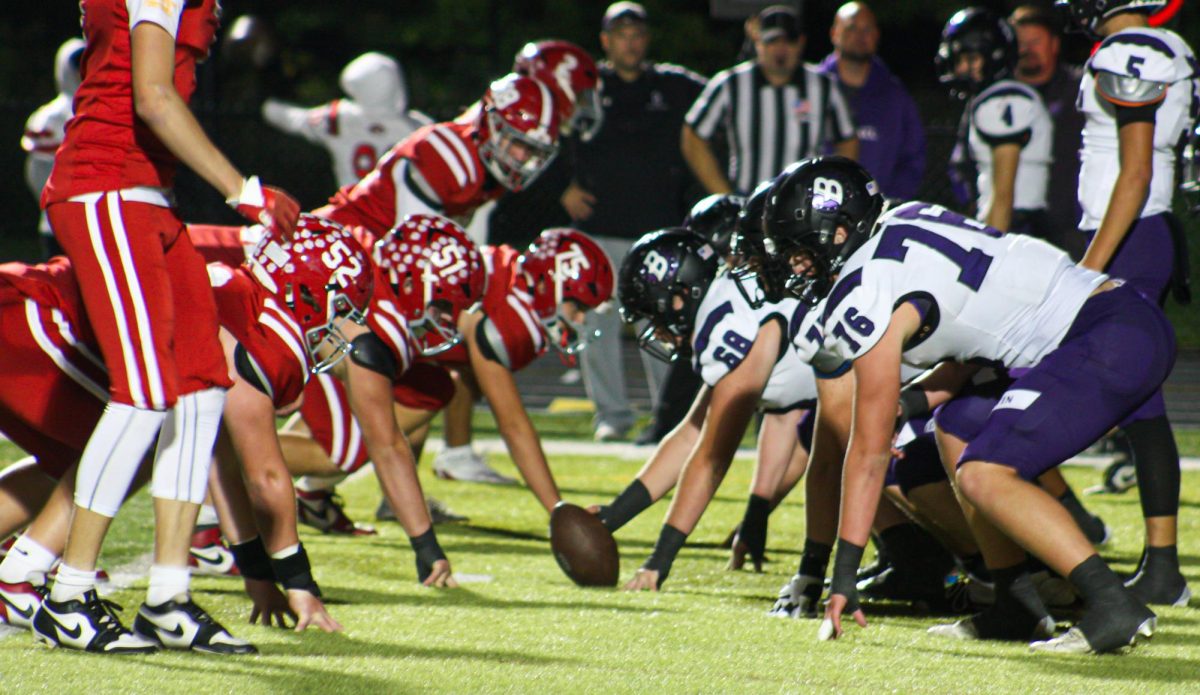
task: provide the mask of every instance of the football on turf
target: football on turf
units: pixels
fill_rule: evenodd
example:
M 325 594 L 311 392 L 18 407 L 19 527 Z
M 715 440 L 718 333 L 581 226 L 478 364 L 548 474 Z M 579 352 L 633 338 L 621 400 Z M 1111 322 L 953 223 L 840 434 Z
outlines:
M 551 547 L 555 558 L 563 572 L 578 585 L 588 587 L 611 587 L 617 584 L 619 572 L 619 554 L 616 542 L 612 534 L 601 522 L 598 517 L 579 506 L 561 501 L 553 510 L 550 519 L 550 535 Z

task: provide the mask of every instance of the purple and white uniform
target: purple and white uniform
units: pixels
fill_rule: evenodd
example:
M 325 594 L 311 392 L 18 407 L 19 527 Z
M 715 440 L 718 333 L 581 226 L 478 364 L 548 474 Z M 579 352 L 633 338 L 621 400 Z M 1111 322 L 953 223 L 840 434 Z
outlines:
M 803 315 L 806 307 L 790 297 L 754 310 L 737 287 L 737 281 L 727 274 L 720 274 L 711 283 L 698 309 L 692 339 L 694 369 L 709 387 L 713 387 L 740 364 L 753 345 L 760 327 L 770 321 L 777 320 L 785 330 L 796 315 Z M 813 371 L 793 350 L 787 350 L 785 342 L 759 401 L 762 409 L 769 412 L 812 408 L 816 398 L 816 385 Z
M 902 361 L 911 366 L 929 368 L 946 359 L 1028 369 L 1002 396 L 961 460 L 982 460 L 1011 466 L 1029 480 L 1084 449 L 1158 390 L 1174 363 L 1174 335 L 1162 312 L 1130 287 L 1121 287 L 1091 296 L 1109 277 L 1077 266 L 1063 252 L 1042 241 L 1019 235 L 1006 235 L 938 206 L 915 202 L 898 207 L 880 220 L 877 233 L 849 258 L 828 297 L 813 310 L 818 316 L 802 325 L 792 341 L 801 358 L 828 375 L 843 373 L 883 337 L 896 306 L 911 302 L 922 315 L 922 327 L 903 350 Z

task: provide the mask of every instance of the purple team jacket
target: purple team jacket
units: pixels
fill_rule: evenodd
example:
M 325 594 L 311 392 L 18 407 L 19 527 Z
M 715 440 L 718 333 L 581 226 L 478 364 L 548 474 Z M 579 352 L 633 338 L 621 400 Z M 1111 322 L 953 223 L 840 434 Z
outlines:
M 874 57 L 867 81 L 852 98 L 848 92 L 844 92 L 852 111 L 860 146 L 859 161 L 875 178 L 885 196 L 905 200 L 915 200 L 925 172 L 926 146 L 924 129 L 915 103 L 902 84 L 878 57 Z M 837 56 L 831 53 L 819 66 L 820 70 L 833 76 L 841 84 L 837 69 Z

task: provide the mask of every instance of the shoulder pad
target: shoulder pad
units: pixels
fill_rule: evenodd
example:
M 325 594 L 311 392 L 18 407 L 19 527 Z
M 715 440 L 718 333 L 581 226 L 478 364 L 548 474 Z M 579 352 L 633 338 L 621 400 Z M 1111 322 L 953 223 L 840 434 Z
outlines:
M 1173 47 L 1167 35 L 1151 31 L 1123 31 L 1107 38 L 1088 61 L 1088 67 L 1093 73 L 1108 72 L 1119 76 L 1164 83 L 1170 83 L 1193 76 L 1195 69 L 1180 51 L 1183 47 Z
M 1098 71 L 1095 76 L 1097 90 L 1105 99 L 1119 106 L 1140 106 L 1158 102 L 1165 98 L 1167 87 L 1166 83 L 1152 81 L 1119 75 L 1108 71 Z
M 398 366 L 394 354 L 380 338 L 372 332 L 367 332 L 355 337 L 352 342 L 353 348 L 350 354 L 352 360 L 361 367 L 378 373 L 392 380 L 396 379 Z

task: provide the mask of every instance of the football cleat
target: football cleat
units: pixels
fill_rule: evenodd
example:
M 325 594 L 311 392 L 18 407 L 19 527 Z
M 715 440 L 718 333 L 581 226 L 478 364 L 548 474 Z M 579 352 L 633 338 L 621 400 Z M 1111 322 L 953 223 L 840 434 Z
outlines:
M 1132 648 L 1150 641 L 1156 628 L 1156 617 L 1150 617 L 1141 622 L 1125 644 L 1119 644 L 1098 649 L 1091 644 L 1083 631 L 1077 626 L 1072 627 L 1061 636 L 1046 640 L 1033 642 L 1029 645 L 1032 652 L 1048 653 L 1093 654 L 1118 651 L 1126 647 Z
M 259 650 L 250 643 L 234 637 L 205 611 L 189 599 L 186 603 L 170 600 L 158 606 L 153 606 L 143 603 L 134 622 L 134 630 L 136 634 L 170 649 L 191 650 L 205 653 L 229 655 L 257 654 Z
M 822 578 L 796 573 L 789 582 L 781 587 L 776 602 L 767 614 L 772 617 L 787 618 L 816 618 L 821 595 L 824 587 Z
M 1177 568 L 1147 570 L 1144 566 L 1135 576 L 1125 582 L 1125 586 L 1142 602 L 1151 605 L 1163 605 L 1177 607 L 1185 607 L 1189 604 L 1192 594 L 1186 580 Z
M 377 533 L 376 529 L 369 525 L 354 522 L 345 514 L 340 498 L 334 493 L 327 491 L 307 491 L 297 490 L 298 521 L 327 534 L 356 535 L 373 535 Z
M 1046 616 L 1040 619 L 1035 625 L 1031 633 L 1027 636 L 1020 636 L 1000 634 L 992 625 L 988 613 L 984 612 L 971 617 L 959 620 L 952 623 L 936 625 L 928 628 L 927 633 L 936 636 L 969 641 L 989 639 L 1033 640 L 1050 638 L 1054 634 L 1055 626 L 1053 618 Z
M 214 526 L 198 527 L 192 537 L 191 546 L 189 550 L 189 566 L 193 568 L 193 573 L 198 575 L 215 576 L 240 576 L 240 572 L 237 567 L 232 553 L 225 543 L 218 527 Z
M 452 450 L 444 450 L 438 453 L 433 462 L 433 469 L 436 476 L 442 479 L 500 485 L 514 485 L 518 482 L 513 478 L 503 475 L 491 468 L 481 456 L 469 448 L 456 448 Z
M 101 598 L 94 589 L 88 591 L 79 599 L 57 602 L 48 598 L 43 601 L 33 618 L 32 627 L 36 640 L 49 647 L 62 647 L 95 653 L 118 654 L 143 654 L 158 651 L 159 647 L 157 643 L 134 634 L 121 623 L 117 612 L 122 608 L 114 602 Z
M 0 581 L 0 623 L 6 623 L 12 626 L 22 628 L 30 628 L 34 616 L 45 597 L 47 590 L 45 586 L 38 586 L 29 582 L 9 583 Z

